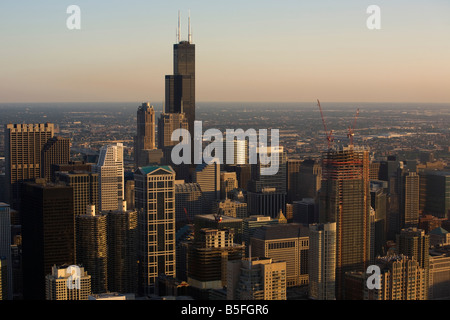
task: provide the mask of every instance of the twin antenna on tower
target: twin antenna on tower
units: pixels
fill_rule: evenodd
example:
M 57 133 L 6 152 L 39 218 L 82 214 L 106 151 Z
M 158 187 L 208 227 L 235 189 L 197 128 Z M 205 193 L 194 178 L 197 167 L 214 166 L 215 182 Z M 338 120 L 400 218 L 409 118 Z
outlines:
M 179 10 L 178 12 L 178 20 L 177 37 L 177 42 L 180 43 L 181 41 L 181 14 Z M 192 36 L 190 18 L 190 11 L 189 9 L 188 20 L 188 42 L 191 43 L 192 41 Z

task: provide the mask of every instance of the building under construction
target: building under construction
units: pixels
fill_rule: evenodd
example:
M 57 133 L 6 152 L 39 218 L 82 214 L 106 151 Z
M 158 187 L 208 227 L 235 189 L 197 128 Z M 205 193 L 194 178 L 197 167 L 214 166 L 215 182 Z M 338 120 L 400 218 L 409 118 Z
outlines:
M 351 145 L 345 146 L 334 146 L 327 149 L 322 155 L 322 184 L 320 194 L 320 219 L 322 223 L 336 222 L 336 299 L 343 298 L 344 290 L 343 286 L 345 271 L 364 271 L 370 258 L 370 227 L 369 218 L 370 210 L 369 153 L 366 148 Z

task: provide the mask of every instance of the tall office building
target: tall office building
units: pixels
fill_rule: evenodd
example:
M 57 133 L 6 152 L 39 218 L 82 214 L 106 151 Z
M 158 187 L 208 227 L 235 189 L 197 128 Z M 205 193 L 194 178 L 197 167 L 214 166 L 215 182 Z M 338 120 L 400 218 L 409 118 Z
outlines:
M 13 300 L 13 266 L 11 257 L 11 228 L 10 209 L 10 205 L 0 202 L 0 258 L 4 259 L 1 263 L 4 268 L 5 272 L 1 285 L 3 293 L 0 299 L 9 300 Z
M 54 164 L 68 164 L 70 160 L 70 139 L 57 136 L 51 138 L 47 141 L 43 147 L 41 154 L 41 176 L 48 182 L 52 180 L 52 176 L 51 167 Z
M 21 190 L 21 208 L 23 216 L 22 231 L 23 277 L 23 291 L 24 299 L 45 299 L 45 276 L 51 272 L 53 265 L 75 264 L 75 225 L 73 209 L 73 188 L 64 184 L 46 183 L 44 179 L 37 179 L 33 181 L 23 183 Z
M 248 184 L 247 200 L 248 204 L 248 210 L 250 214 L 261 214 L 275 217 L 281 209 L 285 213 L 286 197 L 286 154 L 283 147 L 273 148 L 275 147 L 267 147 L 267 149 L 257 149 L 258 157 L 258 164 L 252 164 L 251 173 L 252 177 Z M 272 174 L 264 174 L 264 170 L 268 170 L 270 166 L 278 167 L 277 173 Z M 264 164 L 260 162 L 261 157 L 268 157 L 269 153 L 273 162 L 268 164 Z
M 315 200 L 311 198 L 305 198 L 301 200 L 293 202 L 293 214 L 292 221 L 296 223 L 300 223 L 306 225 L 318 223 L 317 205 Z
M 187 183 L 183 180 L 175 180 L 175 211 L 176 229 L 178 230 L 184 225 L 193 223 L 195 216 L 203 213 L 203 198 L 201 189 L 199 183 Z
M 243 219 L 217 214 L 219 215 L 207 214 L 196 215 L 194 221 L 194 234 L 198 234 L 200 231 L 200 229 L 207 228 L 221 230 L 230 229 L 233 233 L 233 239 L 234 243 L 241 244 L 243 235 Z
M 172 164 L 171 158 L 172 160 L 171 154 L 173 147 L 179 143 L 179 140 L 172 141 L 172 135 L 175 130 L 180 129 L 184 129 L 188 130 L 188 121 L 186 117 L 185 113 L 162 113 L 158 120 L 158 148 L 162 150 L 164 157 L 164 163 L 168 164 Z
M 374 251 L 374 257 L 379 256 L 384 256 L 386 252 L 385 253 L 384 247 L 386 243 L 387 239 L 387 234 L 388 230 L 387 226 L 387 195 L 383 189 L 372 180 L 370 183 L 371 207 L 375 210 L 374 232 L 373 237 L 374 241 L 373 245 Z
M 450 218 L 450 171 L 426 171 L 424 175 L 426 183 L 425 197 L 424 206 L 424 212 L 439 218 Z
M 181 40 L 181 35 L 179 30 L 178 33 L 178 43 L 174 44 L 173 49 L 173 75 L 165 75 L 165 113 L 185 113 L 187 119 L 189 131 L 192 138 L 195 118 L 195 44 L 191 43 L 191 35 L 189 31 L 188 41 Z
M 155 111 L 152 105 L 148 101 L 139 106 L 137 112 L 137 134 L 134 140 L 134 152 L 135 166 L 138 167 L 143 165 L 147 165 L 147 161 L 146 156 L 144 150 L 151 150 L 156 149 L 155 136 Z
M 86 213 L 76 217 L 76 253 L 77 263 L 83 265 L 86 270 L 91 276 L 91 288 L 93 293 L 103 293 L 108 291 L 108 261 L 107 238 L 107 214 L 96 214 L 95 206 L 91 205 L 86 208 Z
M 238 188 L 238 182 L 236 174 L 236 172 L 221 172 L 220 175 L 220 198 L 223 199 L 227 199 L 228 197 L 228 193 L 233 190 Z
M 450 287 L 448 284 L 450 281 L 450 251 L 448 246 L 444 247 L 436 248 L 430 251 L 429 278 L 428 300 L 450 300 Z
M 415 259 L 419 263 L 420 267 L 424 269 L 425 285 L 426 285 L 425 292 L 425 298 L 428 294 L 429 272 L 429 259 L 430 237 L 425 231 L 420 229 L 414 228 L 407 228 L 401 230 L 400 234 L 397 235 L 397 252 L 404 255 Z
M 404 167 L 402 162 L 400 162 L 400 166 L 398 170 L 397 193 L 399 196 L 399 200 L 400 210 L 399 214 L 400 222 L 400 227 L 403 228 L 417 227 L 419 220 L 419 176 L 416 172 Z
M 239 260 L 228 261 L 227 272 L 227 300 L 286 300 L 286 261 L 279 261 L 269 258 L 250 257 Z
M 138 269 L 138 292 L 143 295 L 157 293 L 157 279 L 160 274 L 164 274 L 168 276 L 176 277 L 175 228 L 175 171 L 169 166 L 151 166 L 138 168 L 135 172 L 135 190 L 136 198 L 135 205 L 138 212 L 138 225 L 139 235 L 138 258 L 139 262 Z
M 296 159 L 288 159 L 286 163 L 286 171 L 287 198 L 287 202 L 291 203 L 291 202 L 302 199 L 300 193 L 301 182 L 299 174 L 300 169 L 303 161 Z
M 311 224 L 309 227 L 309 255 L 308 259 L 309 267 L 309 297 L 318 300 L 335 300 L 335 294 L 336 260 L 336 222 L 321 224 Z
M 321 187 L 322 171 L 321 164 L 317 161 L 309 159 L 303 161 L 299 169 L 298 176 L 299 183 L 298 192 L 298 200 L 305 198 L 316 198 Z
M 44 124 L 5 124 L 5 143 L 6 189 L 6 197 L 12 209 L 18 209 L 19 193 L 19 182 L 25 180 L 37 178 L 41 177 L 41 152 L 43 147 L 54 134 L 54 125 L 50 123 Z
M 50 274 L 46 275 L 45 284 L 46 300 L 88 300 L 89 295 L 91 295 L 91 276 L 86 272 L 82 266 L 76 265 L 69 266 L 65 265 L 58 266 L 54 265 Z M 73 282 L 70 285 L 69 282 Z
M 201 228 L 195 235 L 195 242 L 190 246 L 188 256 L 188 282 L 191 286 L 201 290 L 208 289 L 220 289 L 227 285 L 227 262 L 231 260 L 240 260 L 243 256 L 244 246 L 239 244 L 235 244 L 233 240 L 234 236 L 234 231 L 230 229 L 225 229 L 221 230 L 209 228 Z
M 370 204 L 369 181 L 369 152 L 362 147 L 354 146 L 336 146 L 325 151 L 322 160 L 322 181 L 320 194 L 319 215 L 321 223 L 336 222 L 336 299 L 342 299 L 343 295 L 344 274 L 348 271 L 365 271 L 370 258 Z
M 364 300 L 426 300 L 426 292 L 425 271 L 415 259 L 402 255 L 393 255 L 377 258 L 376 265 L 380 267 L 381 272 L 380 279 L 381 289 L 370 289 L 366 286 L 364 286 Z
M 98 192 L 99 194 L 98 173 L 87 172 L 57 172 L 56 175 L 58 181 L 63 182 L 67 185 L 73 187 L 74 201 L 74 215 L 78 216 L 86 214 L 86 208 L 90 205 L 94 205 L 97 213 L 99 212 L 99 199 Z
M 94 164 L 83 162 L 85 161 L 69 161 L 69 163 L 65 164 L 52 164 L 51 167 L 51 180 L 54 181 L 56 180 L 56 176 L 58 172 L 75 172 L 73 171 L 80 172 L 78 171 L 86 172 L 84 171 L 91 172 L 92 170 L 92 165 Z
M 215 216 L 218 214 L 237 218 L 244 219 L 248 217 L 247 207 L 247 203 L 228 199 L 225 200 L 216 200 L 213 204 L 212 212 Z
M 108 212 L 107 217 L 107 236 L 108 258 L 108 289 L 110 292 L 129 293 L 137 293 L 137 231 L 137 211 L 127 209 L 127 203 L 123 202 L 122 209 Z
M 99 174 L 99 195 L 100 211 L 117 210 L 121 205 L 124 198 L 124 178 L 123 155 L 123 143 L 118 143 L 104 146 L 100 149 L 100 153 L 98 163 L 92 167 L 92 171 Z
M 242 239 L 243 243 L 244 244 L 246 245 L 246 255 L 250 254 L 248 248 L 249 250 L 250 239 L 253 235 L 256 230 L 261 227 L 267 225 L 276 224 L 280 223 L 278 219 L 275 219 L 268 216 L 258 215 L 252 215 L 242 220 L 244 221 L 243 222 L 243 235 Z
M 299 286 L 308 284 L 308 265 L 309 235 L 308 228 L 299 224 L 292 223 L 288 224 L 277 224 L 264 226 L 256 230 L 250 239 L 251 251 L 254 256 L 271 258 L 278 260 L 286 261 L 286 279 L 287 287 Z
M 209 164 L 205 163 L 197 165 L 195 171 L 193 175 L 193 182 L 198 183 L 202 191 L 203 195 L 204 204 L 203 205 L 203 214 L 208 214 L 212 212 L 212 206 L 214 201 L 220 199 L 220 164 L 217 162 L 213 162 Z

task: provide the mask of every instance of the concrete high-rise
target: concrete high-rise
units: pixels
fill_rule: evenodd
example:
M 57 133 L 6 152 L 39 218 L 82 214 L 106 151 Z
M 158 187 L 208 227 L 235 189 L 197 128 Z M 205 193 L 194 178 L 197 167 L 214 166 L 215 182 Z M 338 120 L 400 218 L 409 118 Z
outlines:
M 46 275 L 45 280 L 45 284 L 46 300 L 88 300 L 89 295 L 91 295 L 91 277 L 83 267 L 78 265 L 73 265 L 69 266 L 65 265 L 58 266 L 54 264 L 50 274 Z M 68 282 L 72 281 L 75 283 L 68 284 Z
M 107 283 L 108 267 L 107 232 L 107 218 L 106 214 L 96 214 L 95 206 L 91 205 L 86 208 L 86 213 L 76 217 L 76 260 L 78 264 L 82 264 L 86 270 L 92 277 L 91 287 L 93 293 L 103 293 L 108 291 L 108 281 Z
M 154 294 L 157 293 L 157 279 L 160 274 L 164 274 L 168 276 L 176 277 L 175 228 L 175 171 L 169 166 L 149 166 L 138 168 L 135 172 L 134 176 L 135 182 L 135 206 L 138 211 L 138 225 L 139 235 L 138 258 L 139 262 L 138 269 L 138 292 L 142 295 Z
M 74 215 L 77 216 L 86 214 L 86 208 L 90 205 L 94 205 L 97 213 L 99 212 L 99 193 L 98 174 L 90 172 L 82 172 L 60 172 L 56 173 L 57 180 L 63 182 L 67 185 L 73 187 L 74 201 Z
M 156 149 L 155 134 L 156 134 L 155 127 L 155 111 L 152 105 L 148 101 L 139 106 L 137 112 L 137 133 L 134 140 L 134 152 L 135 166 L 137 167 L 147 165 L 147 158 L 144 150 L 151 150 Z
M 123 144 L 121 143 L 114 144 L 103 146 L 100 151 L 98 163 L 92 167 L 92 171 L 99 174 L 99 195 L 100 211 L 116 210 L 121 206 L 124 199 L 124 177 L 123 154 Z
M 336 146 L 325 151 L 322 158 L 322 178 L 319 207 L 319 218 L 321 223 L 336 222 L 336 298 L 341 300 L 343 296 L 344 274 L 349 271 L 365 271 L 370 258 L 370 219 L 369 164 L 369 153 L 366 148 L 351 145 L 347 146 Z
M 321 224 L 311 224 L 309 227 L 309 255 L 308 259 L 309 267 L 309 297 L 313 299 L 322 300 L 335 300 L 335 294 L 336 260 L 336 222 L 331 223 Z
M 179 143 L 179 140 L 172 141 L 172 135 L 175 130 L 179 129 L 183 129 L 188 130 L 189 126 L 185 113 L 162 113 L 158 120 L 158 148 L 161 149 L 164 155 L 164 162 L 167 164 L 171 164 L 171 154 L 173 147 Z
M 364 300 L 427 300 L 426 290 L 427 292 L 427 286 L 425 280 L 425 271 L 415 259 L 402 255 L 390 255 L 392 256 L 378 257 L 375 264 L 380 267 L 381 272 L 380 279 L 380 289 L 370 289 L 366 286 L 364 286 Z
M 398 169 L 397 193 L 399 196 L 399 200 L 400 210 L 399 214 L 400 222 L 399 224 L 401 228 L 417 227 L 419 222 L 419 184 L 420 186 L 419 176 L 416 172 L 404 167 L 402 162 L 400 162 L 400 166 Z
M 5 124 L 5 149 L 6 183 L 6 198 L 12 209 L 18 209 L 19 193 L 19 182 L 25 180 L 37 178 L 41 177 L 42 170 L 41 163 L 41 151 L 48 140 L 54 136 L 54 124 L 48 123 L 44 124 Z
M 55 164 L 63 165 L 69 163 L 70 159 L 70 139 L 57 136 L 51 138 L 47 141 L 43 147 L 41 154 L 41 176 L 49 182 L 52 178 L 51 166 Z
M 286 300 L 286 261 L 279 261 L 269 258 L 250 257 L 239 260 L 228 261 L 227 272 L 227 300 Z
M 228 192 L 238 188 L 238 181 L 237 179 L 236 172 L 221 172 L 220 175 L 220 190 L 221 194 L 220 199 L 224 199 L 228 198 Z
M 401 230 L 400 234 L 397 235 L 397 252 L 404 255 L 415 259 L 419 263 L 420 267 L 424 269 L 425 285 L 426 283 L 425 294 L 426 298 L 428 294 L 429 272 L 429 260 L 430 236 L 423 230 L 415 228 L 407 228 Z
M 227 285 L 227 261 L 234 260 L 240 260 L 243 256 L 244 250 L 244 246 L 239 244 L 235 244 L 233 240 L 234 236 L 234 231 L 230 229 L 225 229 L 221 230 L 209 228 L 201 228 L 195 235 L 194 243 L 189 247 L 188 262 L 188 283 L 192 286 L 200 290 L 209 289 L 220 289 Z

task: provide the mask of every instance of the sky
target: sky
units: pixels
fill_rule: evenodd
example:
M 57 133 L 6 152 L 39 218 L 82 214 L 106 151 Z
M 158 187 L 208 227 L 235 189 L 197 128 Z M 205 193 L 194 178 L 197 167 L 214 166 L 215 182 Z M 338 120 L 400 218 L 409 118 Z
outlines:
M 318 0 L 314 1 L 288 0 L 193 1 L 105 0 L 1 0 L 0 5 L 0 103 L 17 102 L 91 102 L 162 101 L 164 97 L 164 76 L 173 73 L 173 45 L 176 41 L 178 11 L 181 11 L 182 39 L 187 39 L 187 17 L 190 10 L 193 42 L 196 46 L 196 101 L 201 102 L 207 101 L 286 102 L 328 101 L 341 102 L 407 102 L 450 103 L 450 1 L 446 0 Z M 70 16 L 66 11 L 69 5 L 79 5 L 81 30 L 70 30 L 65 23 Z M 372 15 L 365 10 L 371 5 L 379 5 L 381 29 L 371 31 L 365 22 Z

